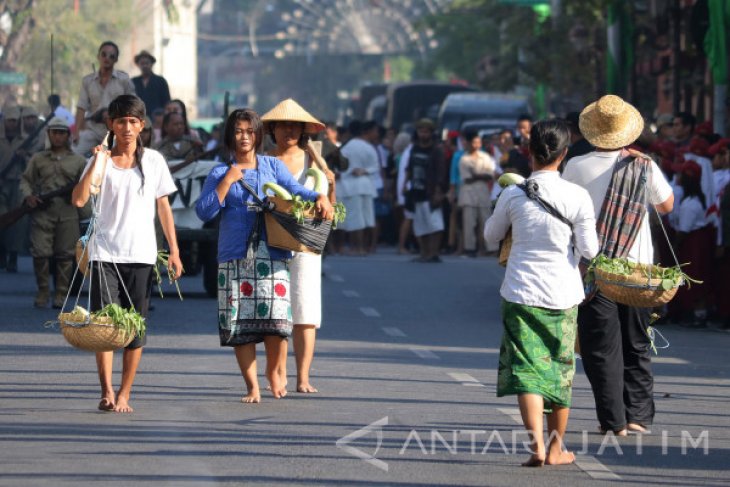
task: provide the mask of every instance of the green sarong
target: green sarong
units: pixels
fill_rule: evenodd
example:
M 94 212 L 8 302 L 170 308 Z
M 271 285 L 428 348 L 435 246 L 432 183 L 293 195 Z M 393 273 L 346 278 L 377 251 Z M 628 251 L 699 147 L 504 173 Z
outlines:
M 512 303 L 503 300 L 502 307 L 504 330 L 500 351 L 497 387 L 497 396 L 531 393 L 541 395 L 544 399 L 547 412 L 551 405 L 570 407 L 571 401 L 571 388 L 575 370 L 574 349 L 577 325 L 577 306 L 564 310 L 555 310 Z

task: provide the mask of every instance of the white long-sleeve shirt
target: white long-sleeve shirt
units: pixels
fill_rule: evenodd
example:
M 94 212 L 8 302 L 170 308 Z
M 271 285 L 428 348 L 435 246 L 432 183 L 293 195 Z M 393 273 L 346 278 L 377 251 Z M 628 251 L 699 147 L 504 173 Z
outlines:
M 529 178 L 537 182 L 539 195 L 551 204 L 574 225 L 572 230 L 567 224 L 550 214 L 537 203 L 529 200 L 523 190 L 515 186 L 511 186 L 502 191 L 493 214 L 486 222 L 484 236 L 488 244 L 496 244 L 504 238 L 508 230 L 512 227 L 512 246 L 500 294 L 506 301 L 532 306 L 553 309 L 567 309 L 580 303 L 585 298 L 584 289 L 578 265 L 579 257 L 594 258 L 599 249 L 593 205 L 590 195 L 585 189 L 562 179 L 557 171 L 535 171 Z

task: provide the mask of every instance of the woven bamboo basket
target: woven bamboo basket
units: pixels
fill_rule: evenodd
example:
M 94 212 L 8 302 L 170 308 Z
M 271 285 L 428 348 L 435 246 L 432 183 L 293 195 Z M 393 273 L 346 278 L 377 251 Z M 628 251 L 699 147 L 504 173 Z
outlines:
M 669 302 L 677 292 L 679 284 L 668 290 L 662 289 L 662 279 L 647 277 L 643 271 L 649 267 L 638 263 L 633 273 L 629 275 L 614 274 L 595 268 L 595 280 L 600 292 L 615 302 L 631 306 L 649 308 L 663 305 Z
M 302 243 L 293 236 L 277 221 L 275 217 L 268 212 L 264 214 L 267 237 L 267 243 L 271 246 L 296 252 L 303 252 L 319 254 L 322 252 L 311 249 Z M 268 199 L 274 203 L 275 211 L 289 215 L 294 202 L 274 196 L 269 196 Z M 316 210 L 312 209 L 304 213 L 305 218 L 319 218 Z M 327 229 L 329 232 L 330 225 Z
M 58 318 L 61 330 L 64 337 L 68 343 L 75 347 L 86 351 L 97 352 L 111 351 L 125 347 L 134 339 L 134 333 L 129 334 L 113 325 L 111 318 L 107 317 L 95 317 L 92 322 L 87 324 L 79 323 L 74 319 L 71 313 L 61 313 Z
M 510 253 L 512 245 L 512 232 L 510 227 L 504 239 L 500 243 L 499 253 L 498 260 L 499 265 L 506 267 Z

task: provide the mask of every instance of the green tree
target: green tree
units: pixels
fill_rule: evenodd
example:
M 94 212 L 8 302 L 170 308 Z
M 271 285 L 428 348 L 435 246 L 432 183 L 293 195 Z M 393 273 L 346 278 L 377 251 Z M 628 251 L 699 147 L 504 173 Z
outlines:
M 513 91 L 518 87 L 532 93 L 539 86 L 546 86 L 554 99 L 572 99 L 576 107 L 601 91 L 605 46 L 605 17 L 607 7 L 611 0 L 563 0 L 560 15 L 544 16 L 545 9 L 537 9 L 495 0 L 455 0 L 447 9 L 424 20 L 425 24 L 434 30 L 439 45 L 426 62 L 419 66 L 424 76 L 433 76 L 446 71 L 486 90 Z
M 74 11 L 73 2 L 34 2 L 28 0 L 26 3 L 32 7 L 25 11 L 30 26 L 24 42 L 19 47 L 15 67 L 19 72 L 27 73 L 28 79 L 27 85 L 18 91 L 18 97 L 23 104 L 32 104 L 40 108 L 46 108 L 46 98 L 51 92 L 51 34 L 54 41 L 54 83 L 53 90 L 61 95 L 64 104 L 68 106 L 77 97 L 81 78 L 92 71 L 98 47 L 105 40 L 118 40 L 126 36 L 134 14 L 131 1 L 119 2 L 110 2 L 103 0 L 86 0 L 81 2 L 78 12 Z M 13 31 L 24 26 L 19 22 L 13 22 Z

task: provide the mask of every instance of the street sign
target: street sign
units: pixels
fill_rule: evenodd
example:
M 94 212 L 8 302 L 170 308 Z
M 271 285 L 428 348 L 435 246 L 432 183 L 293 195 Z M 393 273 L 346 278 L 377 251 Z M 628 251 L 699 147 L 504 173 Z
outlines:
M 0 71 L 0 85 L 22 85 L 26 83 L 27 79 L 27 75 L 23 73 L 14 72 L 10 72 Z

